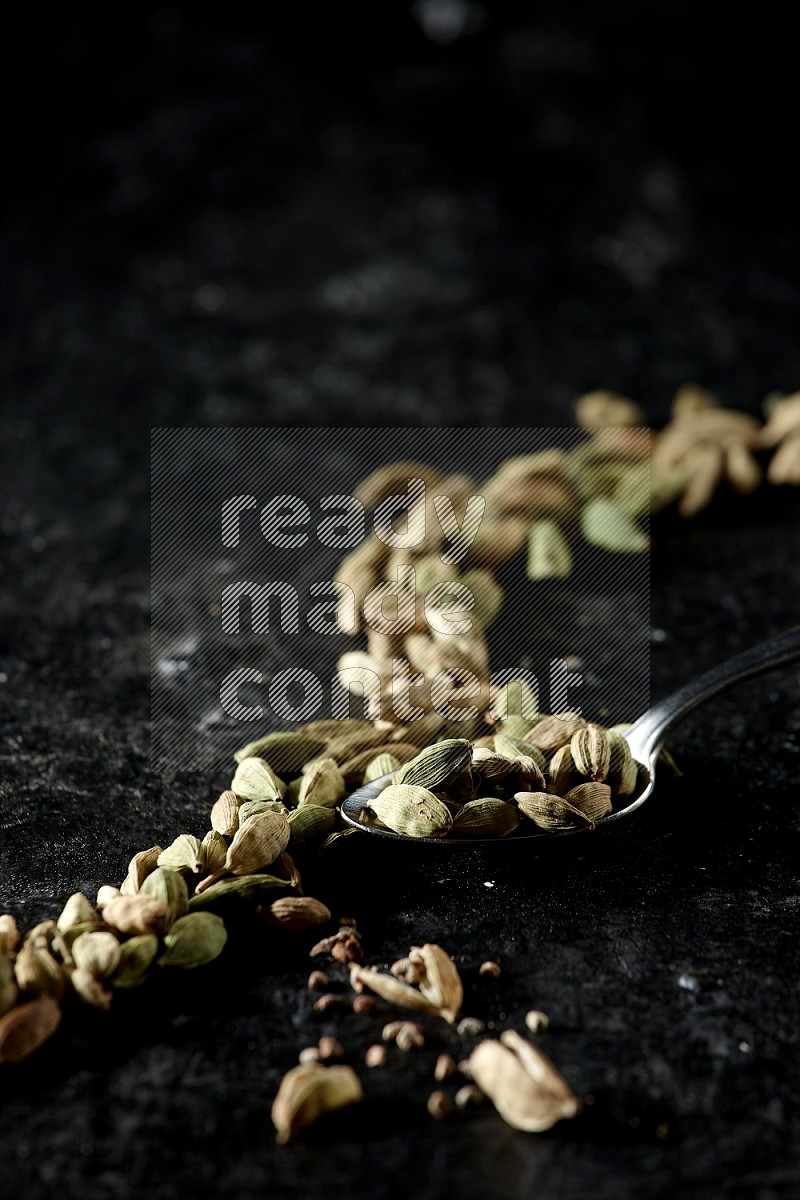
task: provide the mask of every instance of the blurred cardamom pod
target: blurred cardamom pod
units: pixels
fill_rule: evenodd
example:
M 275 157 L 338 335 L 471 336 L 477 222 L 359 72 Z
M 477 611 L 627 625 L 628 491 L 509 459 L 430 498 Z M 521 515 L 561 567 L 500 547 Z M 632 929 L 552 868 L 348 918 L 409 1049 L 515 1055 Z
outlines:
M 58 1001 L 63 997 L 66 981 L 64 970 L 49 951 L 25 945 L 19 952 L 14 963 L 14 972 L 17 984 L 21 990 L 29 993 L 34 996 L 49 995 Z M 0 980 L 0 991 L 3 984 Z
M 453 960 L 441 946 L 434 944 L 425 944 L 421 947 L 412 948 L 409 957 L 414 961 L 419 961 L 423 969 L 419 979 L 419 987 L 421 992 L 447 1021 L 454 1023 L 458 1017 L 463 1000 L 463 985 L 457 968 Z
M 623 553 L 640 553 L 649 549 L 649 538 L 639 527 L 613 500 L 601 497 L 590 500 L 584 507 L 581 514 L 581 531 L 586 541 L 590 544 L 612 552 Z
M 359 1101 L 364 1097 L 359 1079 L 350 1067 L 342 1065 L 325 1066 L 319 1063 L 306 1063 L 291 1069 L 283 1078 L 272 1106 L 271 1115 L 277 1134 L 276 1140 L 281 1144 L 288 1142 L 302 1130 L 322 1115 Z
M 69 977 L 70 985 L 76 996 L 86 1005 L 106 1011 L 110 1008 L 112 1001 L 112 995 L 94 975 L 86 969 L 80 967 L 71 971 Z
M 434 1013 L 438 1011 L 437 1006 L 416 988 L 391 975 L 352 963 L 350 969 L 350 984 L 356 989 L 365 986 L 386 1001 L 399 1007 Z
M 159 867 L 144 880 L 140 895 L 152 898 L 167 910 L 168 916 L 163 928 L 159 923 L 159 932 L 163 932 L 188 911 L 188 903 L 189 899 L 187 886 L 183 877 L 179 872 L 163 867 Z
M 148 970 L 156 956 L 159 946 L 158 938 L 154 935 L 146 934 L 132 937 L 121 945 L 120 961 L 114 973 L 109 980 L 110 985 L 115 988 L 129 989 L 143 985 L 146 981 Z
M 281 897 L 270 904 L 257 908 L 257 914 L 267 925 L 292 933 L 301 932 L 331 920 L 331 912 L 323 903 L 311 897 Z
M 11 959 L 5 955 L 0 954 L 0 1017 L 2 1017 L 16 1005 L 18 998 L 18 989 L 15 978 L 14 965 Z
M 114 973 L 120 961 L 120 943 L 112 932 L 99 931 L 83 933 L 76 939 L 71 948 L 72 957 L 77 968 L 88 972 L 99 980 L 104 980 Z
M 325 750 L 325 739 L 311 736 L 307 733 L 299 732 L 273 732 L 245 746 L 234 755 L 235 760 L 240 764 L 247 759 L 253 758 L 264 759 L 278 776 L 287 778 L 298 773 L 306 762 Z M 247 798 L 260 798 L 255 795 Z
M 538 748 L 546 753 L 557 750 L 562 746 L 570 743 L 572 736 L 577 730 L 585 727 L 587 723 L 579 714 L 572 712 L 567 712 L 553 715 L 546 715 L 537 721 L 525 736 L 523 740 Z
M 569 578 L 573 569 L 573 558 L 569 543 L 557 521 L 550 519 L 537 519 L 532 523 L 528 537 L 528 548 L 526 572 L 527 578 L 532 580 Z
M 5 955 L 15 953 L 21 939 L 15 918 L 9 914 L 2 914 L 0 917 L 0 955 Z
M 126 934 L 153 934 L 160 937 L 172 924 L 172 912 L 169 905 L 160 901 L 154 896 L 139 893 L 138 895 L 122 896 L 105 906 L 103 915 L 107 924 Z
M 85 895 L 81 893 L 75 893 L 69 897 L 57 921 L 57 929 L 63 933 L 78 925 L 89 924 L 100 925 L 100 918 Z
M 32 1053 L 54 1034 L 61 1021 L 61 1009 L 53 996 L 45 995 L 13 1008 L 0 1019 L 0 1063 L 21 1061 Z
M 400 834 L 412 837 L 441 837 L 448 832 L 452 824 L 452 817 L 445 804 L 430 791 L 422 787 L 403 784 L 389 786 L 370 802 L 369 808 L 388 828 Z
M 392 753 L 384 752 L 371 759 L 366 766 L 363 777 L 364 785 L 397 771 L 401 765 L 400 760 Z
M 469 1075 L 483 1093 L 488 1096 L 503 1119 L 513 1128 L 529 1132 L 543 1132 L 562 1119 L 573 1117 L 580 1111 L 580 1103 L 548 1059 L 530 1044 L 513 1031 L 505 1031 L 501 1041 L 487 1040 L 480 1042 L 468 1057 Z
M 191 912 L 176 922 L 164 938 L 165 950 L 159 960 L 160 966 L 171 966 L 183 969 L 191 969 L 205 964 L 216 958 L 221 952 L 227 940 L 227 933 L 224 923 L 220 917 L 208 912 Z

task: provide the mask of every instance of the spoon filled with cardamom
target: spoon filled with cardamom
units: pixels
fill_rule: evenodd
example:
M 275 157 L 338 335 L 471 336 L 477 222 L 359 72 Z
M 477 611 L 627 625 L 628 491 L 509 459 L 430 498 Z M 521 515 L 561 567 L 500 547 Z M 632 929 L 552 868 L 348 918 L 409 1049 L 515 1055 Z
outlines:
M 630 726 L 602 727 L 573 712 L 539 716 L 532 722 L 510 716 L 495 733 L 472 742 L 464 738 L 448 738 L 428 746 L 399 768 L 374 779 L 350 794 L 341 805 L 341 817 L 351 826 L 380 837 L 471 846 L 500 838 L 543 838 L 610 829 L 639 810 L 655 789 L 657 763 L 669 766 L 672 759 L 662 747 L 669 730 L 701 704 L 735 683 L 800 660 L 800 625 L 747 650 L 695 678 L 649 710 Z

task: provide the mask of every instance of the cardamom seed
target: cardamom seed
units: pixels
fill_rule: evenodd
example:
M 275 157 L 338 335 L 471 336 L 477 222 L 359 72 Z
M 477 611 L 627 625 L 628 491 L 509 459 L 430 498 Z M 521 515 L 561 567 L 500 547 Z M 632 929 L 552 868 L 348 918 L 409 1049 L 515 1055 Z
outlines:
M 411 837 L 442 837 L 448 832 L 452 824 L 452 817 L 445 804 L 430 791 L 422 787 L 400 784 L 389 786 L 369 803 L 370 810 L 389 828 L 400 834 Z
M 341 1064 L 326 1066 L 316 1062 L 302 1064 L 290 1070 L 283 1078 L 272 1106 L 271 1115 L 277 1134 L 276 1141 L 284 1145 L 321 1115 L 360 1101 L 364 1097 L 359 1079 L 350 1067 Z
M 192 912 L 176 921 L 164 938 L 165 950 L 159 960 L 159 965 L 190 969 L 206 964 L 216 958 L 221 952 L 227 940 L 227 933 L 224 923 L 220 917 L 208 912 Z
M 61 1009 L 53 996 L 45 995 L 16 1007 L 0 1018 L 0 1062 L 18 1062 L 29 1056 L 54 1034 L 61 1021 Z
M 126 989 L 138 987 L 145 983 L 148 971 L 158 952 L 159 942 L 157 936 L 146 934 L 132 937 L 121 945 L 120 961 L 115 972 L 110 978 L 109 982 L 112 987 Z
M 481 837 L 501 837 L 513 831 L 519 825 L 519 819 L 514 805 L 500 799 L 492 798 L 480 798 L 464 804 L 453 819 L 452 836 Z

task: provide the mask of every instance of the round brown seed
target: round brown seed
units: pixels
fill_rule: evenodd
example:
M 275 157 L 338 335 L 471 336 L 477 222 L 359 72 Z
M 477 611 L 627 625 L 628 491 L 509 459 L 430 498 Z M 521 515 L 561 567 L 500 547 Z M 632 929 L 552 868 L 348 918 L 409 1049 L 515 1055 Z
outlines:
M 388 1057 L 388 1052 L 386 1046 L 382 1044 L 374 1044 L 368 1048 L 365 1054 L 365 1063 L 367 1067 L 372 1068 L 381 1067 L 386 1064 Z
M 479 969 L 479 975 L 487 977 L 498 977 L 501 973 L 501 968 L 495 961 L 487 961 L 482 963 Z

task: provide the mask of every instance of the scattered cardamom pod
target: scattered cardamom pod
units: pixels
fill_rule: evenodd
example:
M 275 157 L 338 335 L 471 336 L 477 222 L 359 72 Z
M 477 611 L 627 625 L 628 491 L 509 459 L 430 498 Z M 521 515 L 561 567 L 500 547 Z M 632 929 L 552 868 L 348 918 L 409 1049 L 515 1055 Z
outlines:
M 259 757 L 249 757 L 241 759 L 232 780 L 230 789 L 240 801 L 280 801 L 285 793 L 285 785 L 267 761 Z
M 350 969 L 351 986 L 362 985 L 367 987 L 383 999 L 400 1007 L 433 1013 L 437 1012 L 437 1006 L 433 1003 L 416 988 L 399 980 L 392 975 L 366 968 L 354 963 Z
M 226 860 L 228 847 L 227 841 L 219 832 L 212 830 L 205 835 L 201 843 L 201 852 L 205 865 L 205 871 L 215 875 L 223 869 Z
M 515 1129 L 530 1132 L 543 1132 L 562 1119 L 576 1116 L 580 1109 L 580 1103 L 550 1061 L 543 1054 L 513 1031 L 506 1031 L 499 1040 L 482 1041 L 471 1053 L 468 1061 L 471 1077 L 480 1090 L 488 1096 L 503 1119 Z
M 81 893 L 74 893 L 67 901 L 57 921 L 57 928 L 63 934 L 78 925 L 100 925 L 100 918 L 85 895 Z
M 113 974 L 119 964 L 120 958 L 120 945 L 113 933 L 100 931 L 83 933 L 76 939 L 71 948 L 72 957 L 77 968 L 88 972 L 99 980 L 104 980 Z
M 23 991 L 35 996 L 49 995 L 58 1002 L 63 997 L 66 981 L 65 974 L 62 966 L 49 951 L 28 945 L 23 947 L 17 955 L 14 965 L 14 972 L 18 987 Z M 0 992 L 2 989 L 2 980 L 0 980 Z
M 124 934 L 154 934 L 159 937 L 168 929 L 172 922 L 172 915 L 170 907 L 153 896 L 141 894 L 121 896 L 104 907 L 103 914 L 106 923 Z
M 205 964 L 216 958 L 221 952 L 227 940 L 227 933 L 224 923 L 220 917 L 208 912 L 192 912 L 176 921 L 164 938 L 165 950 L 158 961 L 160 966 L 171 966 L 183 969 L 191 969 Z
M 283 1078 L 272 1106 L 272 1119 L 277 1132 L 277 1141 L 282 1144 L 288 1142 L 302 1130 L 322 1115 L 361 1100 L 364 1095 L 360 1082 L 352 1069 L 344 1065 L 324 1066 L 317 1062 L 303 1063 L 290 1070 Z
M 103 1011 L 108 1011 L 112 1002 L 112 995 L 91 972 L 83 968 L 76 968 L 70 972 L 69 979 L 70 985 L 75 995 L 87 1006 L 97 1008 Z
M 281 897 L 270 904 L 257 909 L 257 915 L 266 923 L 273 927 L 292 933 L 301 932 L 331 920 L 331 912 L 323 903 L 311 897 Z
M 53 996 L 45 995 L 15 1007 L 0 1018 L 0 1063 L 21 1061 L 32 1053 L 54 1034 L 61 1021 L 61 1009 Z
M 452 959 L 443 948 L 435 944 L 427 944 L 412 950 L 412 956 L 420 958 L 423 970 L 419 983 L 420 991 L 435 1007 L 446 1020 L 452 1023 L 457 1019 L 463 999 L 463 986 L 456 966 Z

